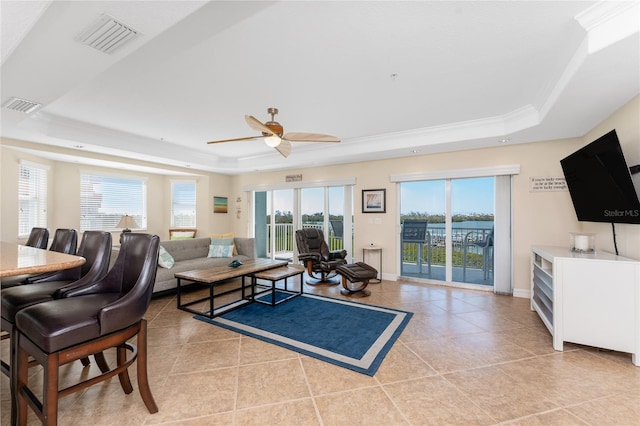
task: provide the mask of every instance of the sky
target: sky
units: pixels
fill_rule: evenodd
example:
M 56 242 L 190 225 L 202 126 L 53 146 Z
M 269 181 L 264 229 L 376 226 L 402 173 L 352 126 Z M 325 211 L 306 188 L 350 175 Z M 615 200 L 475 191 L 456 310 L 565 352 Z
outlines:
M 494 213 L 494 177 L 485 178 L 459 179 L 452 180 L 452 206 L 453 214 L 487 213 Z M 445 184 L 444 180 L 433 181 L 407 182 L 401 183 L 401 210 L 403 214 L 413 212 L 436 214 L 445 213 Z M 324 205 L 324 188 L 305 188 L 302 195 L 303 203 L 303 214 L 311 214 L 323 211 Z M 274 201 L 276 209 L 284 212 L 293 211 L 293 190 L 279 190 L 274 192 Z M 344 190 L 340 187 L 330 188 L 330 214 L 343 215 L 342 200 Z M 396 201 L 387 199 L 387 203 Z M 357 194 L 353 197 L 362 197 Z
M 452 214 L 494 213 L 494 177 L 487 178 L 453 179 L 451 188 L 452 198 Z M 406 214 L 412 212 L 416 212 L 432 214 L 445 214 L 445 181 L 441 180 L 431 181 L 407 182 L 401 183 L 401 213 Z

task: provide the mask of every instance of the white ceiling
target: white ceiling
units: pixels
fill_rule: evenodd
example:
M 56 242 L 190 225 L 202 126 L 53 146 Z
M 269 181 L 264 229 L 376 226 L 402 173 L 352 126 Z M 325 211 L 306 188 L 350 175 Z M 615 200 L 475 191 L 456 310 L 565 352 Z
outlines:
M 56 158 L 69 160 L 76 153 L 87 161 L 93 152 L 110 155 L 115 162 L 131 159 L 229 174 L 350 162 L 498 145 L 503 138 L 518 143 L 581 136 L 640 92 L 639 2 L 547 1 L 409 1 L 289 1 L 279 2 L 253 1 L 1 1 L 0 7 L 2 30 L 1 105 L 14 96 L 43 104 L 31 115 L 2 108 L 1 136 L 70 149 Z M 286 159 L 259 140 L 207 145 L 210 140 L 256 135 L 243 120 L 246 113 L 266 122 L 268 106 L 281 109 L 276 119 L 289 131 L 324 133 L 341 137 L 340 144 L 294 143 L 292 154 Z M 76 41 L 76 37 L 103 12 L 138 30 L 142 35 L 112 54 L 101 53 Z

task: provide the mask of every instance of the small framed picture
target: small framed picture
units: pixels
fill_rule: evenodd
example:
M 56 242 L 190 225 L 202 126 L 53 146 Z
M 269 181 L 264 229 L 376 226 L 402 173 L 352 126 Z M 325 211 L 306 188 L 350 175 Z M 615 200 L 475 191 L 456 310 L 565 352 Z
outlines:
M 386 213 L 386 189 L 373 189 L 371 190 L 362 190 L 362 213 Z
M 214 196 L 213 199 L 213 212 L 216 213 L 227 213 L 228 211 L 228 198 L 226 197 Z

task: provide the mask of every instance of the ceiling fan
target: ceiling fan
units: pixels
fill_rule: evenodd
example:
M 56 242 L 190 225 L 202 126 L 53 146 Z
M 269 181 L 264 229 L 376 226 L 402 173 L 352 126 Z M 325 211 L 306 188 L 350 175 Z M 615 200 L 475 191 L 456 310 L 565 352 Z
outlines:
M 273 107 L 266 110 L 271 116 L 271 120 L 263 124 L 253 116 L 245 115 L 245 120 L 250 127 L 255 130 L 261 132 L 261 135 L 212 141 L 206 143 L 210 144 L 239 141 L 246 141 L 264 138 L 266 144 L 275 149 L 286 158 L 291 152 L 291 146 L 290 142 L 340 142 L 340 139 L 334 136 L 315 133 L 309 133 L 293 132 L 284 134 L 283 126 L 274 119 L 275 115 L 278 114 L 278 109 Z

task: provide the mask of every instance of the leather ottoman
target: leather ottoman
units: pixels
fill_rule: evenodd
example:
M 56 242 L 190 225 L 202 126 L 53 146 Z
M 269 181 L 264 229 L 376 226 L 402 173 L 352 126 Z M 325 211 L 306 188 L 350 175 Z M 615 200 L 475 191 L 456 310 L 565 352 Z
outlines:
M 336 268 L 336 272 L 342 276 L 342 285 L 341 294 L 354 297 L 365 297 L 370 295 L 370 291 L 365 289 L 368 285 L 370 279 L 375 279 L 378 274 L 378 270 L 363 262 L 358 262 L 354 264 L 341 265 Z

